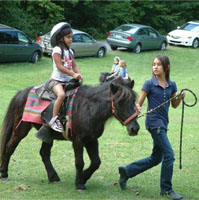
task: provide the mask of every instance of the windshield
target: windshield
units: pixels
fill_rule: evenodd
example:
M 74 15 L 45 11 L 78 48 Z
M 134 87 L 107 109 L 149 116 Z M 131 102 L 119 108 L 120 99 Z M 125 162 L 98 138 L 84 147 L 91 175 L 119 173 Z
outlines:
M 187 23 L 180 27 L 181 30 L 193 31 L 197 31 L 198 33 L 199 29 L 199 24 Z
M 134 26 L 130 26 L 124 25 L 122 26 L 120 26 L 114 30 L 117 31 L 122 31 L 133 34 L 138 30 L 138 27 Z

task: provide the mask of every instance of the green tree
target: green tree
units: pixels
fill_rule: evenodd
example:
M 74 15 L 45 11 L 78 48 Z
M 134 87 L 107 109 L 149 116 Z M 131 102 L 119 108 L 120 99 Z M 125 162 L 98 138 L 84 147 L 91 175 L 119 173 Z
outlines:
M 72 2 L 67 2 L 62 6 L 64 6 L 65 14 L 65 18 L 72 26 L 74 28 L 80 29 L 84 31 L 88 32 L 98 38 L 100 37 L 102 38 L 106 37 L 108 31 L 118 26 L 122 23 L 128 23 L 133 21 L 133 17 L 132 17 L 135 11 L 135 9 L 131 6 L 131 2 L 129 1 L 120 2 L 116 1 L 81 1 L 77 2 L 76 0 L 76 3 Z
M 160 33 L 165 34 L 188 21 L 198 19 L 199 13 L 199 2 L 183 1 L 179 0 L 175 1 L 152 1 L 154 0 L 146 1 L 135 0 L 113 1 L 108 0 L 106 1 L 99 1 L 89 0 L 85 1 L 77 0 L 64 1 L 48 0 L 43 1 L 43 0 L 34 1 L 30 0 L 16 1 L 11 1 L 0 1 L 0 23 L 8 25 L 22 30 L 34 39 L 39 34 L 48 32 L 57 23 L 61 21 L 69 22 L 73 28 L 79 29 L 87 32 L 96 38 L 105 38 L 108 32 L 121 24 L 128 23 L 136 23 L 149 25 L 157 29 Z
M 63 8 L 55 3 L 50 1 L 51 0 L 43 1 L 38 1 L 0 1 L 0 22 L 2 23 L 19 29 L 22 30 L 31 37 L 34 38 L 41 32 L 42 32 L 46 33 L 54 24 L 62 20 L 64 20 L 64 17 L 63 12 L 64 12 Z

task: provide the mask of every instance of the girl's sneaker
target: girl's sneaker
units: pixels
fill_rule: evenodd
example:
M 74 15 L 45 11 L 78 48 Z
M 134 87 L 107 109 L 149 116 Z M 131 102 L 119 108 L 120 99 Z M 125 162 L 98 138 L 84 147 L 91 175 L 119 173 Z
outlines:
M 53 117 L 50 121 L 49 124 L 49 125 L 52 129 L 58 132 L 59 132 L 63 133 L 64 131 L 63 125 L 62 124 L 58 118 L 58 116 Z

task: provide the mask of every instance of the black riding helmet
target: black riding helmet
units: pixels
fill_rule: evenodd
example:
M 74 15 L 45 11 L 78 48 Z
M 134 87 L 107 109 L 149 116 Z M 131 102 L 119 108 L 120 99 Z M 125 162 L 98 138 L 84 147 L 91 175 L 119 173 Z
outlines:
M 70 34 L 71 32 L 72 34 L 72 30 L 70 24 L 65 22 L 61 22 L 57 24 L 52 28 L 50 35 L 50 38 L 51 46 L 54 47 L 58 44 L 59 40 L 66 35 Z

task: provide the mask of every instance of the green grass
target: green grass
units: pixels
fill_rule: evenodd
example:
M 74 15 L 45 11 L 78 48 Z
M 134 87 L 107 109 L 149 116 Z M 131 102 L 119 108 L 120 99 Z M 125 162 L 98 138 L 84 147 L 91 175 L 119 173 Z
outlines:
M 0 199 L 88 199 L 134 199 L 138 200 L 159 199 L 166 199 L 159 196 L 160 169 L 160 165 L 149 170 L 128 181 L 128 187 L 126 191 L 121 191 L 117 183 L 119 178 L 118 171 L 118 166 L 127 164 L 150 155 L 152 146 L 152 140 L 149 134 L 145 129 L 144 122 L 145 118 L 138 119 L 141 126 L 138 137 L 129 137 L 126 130 L 117 120 L 113 118 L 107 122 L 105 132 L 99 140 L 99 150 L 102 163 L 100 167 L 86 184 L 87 188 L 87 192 L 79 192 L 75 190 L 74 182 L 75 176 L 74 157 L 72 147 L 70 142 L 65 142 L 55 141 L 52 151 L 52 161 L 62 181 L 61 184 L 49 184 L 47 180 L 46 172 L 39 154 L 41 143 L 34 135 L 35 131 L 33 128 L 28 136 L 19 145 L 11 159 L 9 167 L 9 181 L 5 182 L 0 181 Z M 167 50 L 162 52 L 158 51 L 147 51 L 140 54 L 124 51 L 109 52 L 107 56 L 101 59 L 95 58 L 78 58 L 76 61 L 83 74 L 85 84 L 97 85 L 100 72 L 106 72 L 111 70 L 114 56 L 119 56 L 126 61 L 130 77 L 135 80 L 135 91 L 139 94 L 144 81 L 151 78 L 151 64 L 154 57 L 159 54 L 163 54 L 169 56 L 171 63 L 171 79 L 177 82 L 179 92 L 183 88 L 188 88 L 194 91 L 199 97 L 199 49 L 172 47 L 169 46 Z M 179 168 L 179 142 L 181 111 L 181 106 L 176 109 L 170 108 L 170 122 L 168 134 L 174 150 L 176 158 L 173 179 L 173 186 L 174 190 L 184 195 L 185 199 L 199 199 L 199 136 L 198 132 L 199 128 L 199 103 L 195 107 L 191 108 L 186 107 L 185 112 L 183 142 L 183 167 L 181 171 Z M 18 90 L 35 85 L 40 85 L 49 78 L 52 71 L 52 63 L 50 58 L 44 57 L 38 64 L 22 63 L 0 64 L 0 75 L 1 79 L 0 84 L 0 124 L 5 116 L 7 107 L 12 97 Z M 28 190 L 17 190 L 16 187 L 22 184 L 29 185 Z M 191 103 L 193 99 L 188 93 L 185 100 Z M 89 163 L 89 159 L 85 153 L 85 168 Z M 146 110 L 146 101 L 142 108 L 144 113 Z

